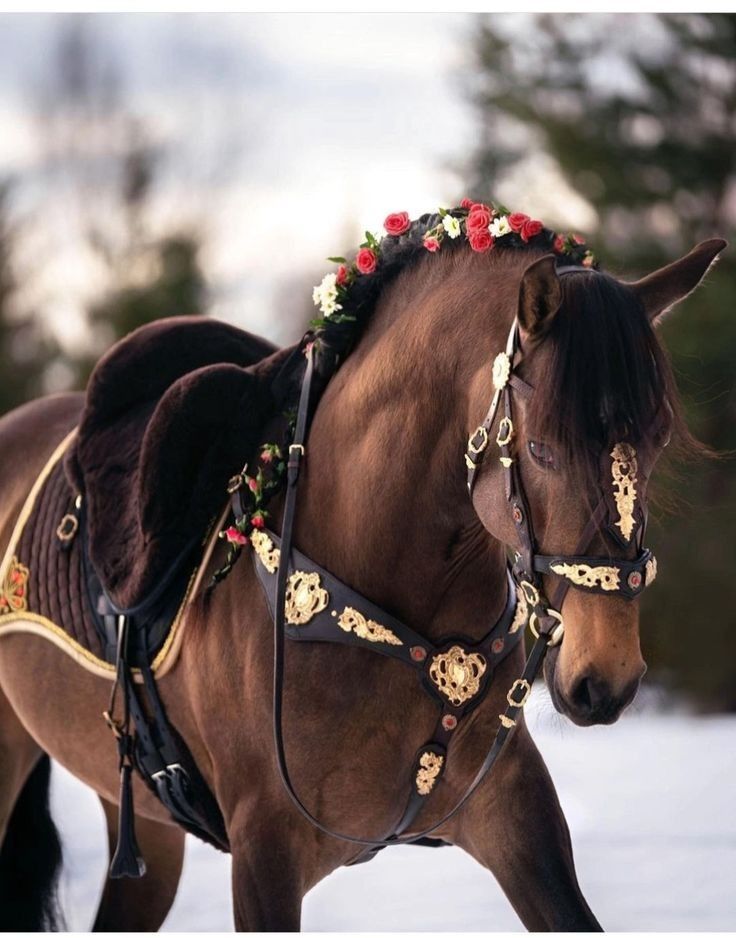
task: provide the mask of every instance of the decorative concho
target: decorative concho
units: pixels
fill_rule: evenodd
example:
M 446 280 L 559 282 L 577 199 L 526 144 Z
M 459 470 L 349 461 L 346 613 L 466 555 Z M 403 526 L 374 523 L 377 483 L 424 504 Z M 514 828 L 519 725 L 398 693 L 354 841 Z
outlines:
M 0 614 L 24 611 L 28 609 L 27 594 L 27 584 L 29 576 L 29 569 L 18 561 L 17 557 L 13 556 L 0 592 Z
M 430 794 L 442 769 L 444 762 L 444 756 L 427 750 L 420 758 L 419 765 L 416 777 L 416 784 L 417 792 L 423 796 Z
M 486 672 L 486 662 L 480 654 L 466 652 L 460 646 L 456 645 L 450 648 L 448 652 L 438 654 L 433 659 L 428 672 L 441 693 L 445 695 L 453 706 L 459 706 L 471 699 L 479 690 L 481 677 Z
M 638 468 L 635 449 L 628 443 L 616 443 L 611 453 L 612 463 L 611 467 L 614 495 L 619 518 L 615 523 L 626 540 L 630 539 L 635 526 L 634 511 L 637 496 L 636 487 Z
M 509 357 L 505 352 L 500 352 L 493 361 L 492 378 L 494 388 L 499 391 L 503 389 L 506 385 L 510 376 L 511 364 Z
M 590 588 L 599 588 L 605 591 L 618 591 L 620 582 L 620 574 L 618 568 L 610 566 L 597 566 L 593 567 L 586 564 L 575 564 L 557 563 L 551 565 L 551 570 L 567 578 L 574 584 Z
M 278 568 L 280 560 L 280 551 L 275 545 L 271 538 L 263 531 L 254 530 L 250 537 L 251 544 L 257 556 L 268 573 L 275 573 Z
M 301 571 L 297 571 L 290 576 L 287 584 L 285 600 L 285 618 L 288 623 L 294 625 L 303 625 L 309 622 L 313 617 L 326 608 L 329 602 L 329 594 L 321 585 L 321 581 L 318 573 L 308 573 Z
M 657 564 L 656 557 L 652 556 L 646 563 L 645 568 L 645 575 L 644 580 L 645 586 L 649 586 L 656 579 L 657 573 Z
M 346 632 L 353 632 L 357 637 L 373 643 L 384 643 L 394 645 L 400 645 L 404 644 L 391 630 L 370 619 L 366 619 L 359 611 L 351 607 L 346 607 L 338 618 L 338 625 Z

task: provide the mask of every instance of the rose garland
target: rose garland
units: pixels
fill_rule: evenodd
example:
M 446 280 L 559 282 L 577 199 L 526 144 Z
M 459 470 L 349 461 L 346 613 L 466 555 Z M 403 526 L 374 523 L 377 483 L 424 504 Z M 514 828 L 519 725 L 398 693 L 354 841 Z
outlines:
M 327 259 L 338 265 L 337 270 L 326 274 L 313 291 L 312 298 L 322 315 L 310 322 L 311 331 L 305 338 L 304 347 L 313 342 L 347 348 L 358 330 L 358 309 L 365 304 L 365 297 L 356 296 L 359 287 L 369 284 L 388 261 L 393 249 L 405 241 L 431 253 L 439 252 L 446 240 L 459 246 L 463 238 L 474 252 L 484 254 L 494 249 L 517 248 L 532 245 L 555 252 L 569 264 L 597 268 L 598 263 L 582 237 L 576 234 L 560 234 L 543 226 L 542 222 L 523 213 L 511 213 L 502 206 L 463 199 L 459 206 L 448 210 L 441 207 L 437 214 L 412 222 L 407 212 L 391 213 L 384 221 L 385 235 L 380 237 L 368 231 L 352 262 L 343 257 L 331 257 Z M 233 497 L 234 523 L 218 534 L 229 545 L 225 565 L 213 575 L 213 583 L 219 582 L 229 573 L 242 550 L 265 524 L 269 514 L 266 505 L 282 487 L 285 471 L 282 447 L 272 443 L 262 446 L 255 475 L 248 474 L 248 466 L 230 480 L 228 491 Z

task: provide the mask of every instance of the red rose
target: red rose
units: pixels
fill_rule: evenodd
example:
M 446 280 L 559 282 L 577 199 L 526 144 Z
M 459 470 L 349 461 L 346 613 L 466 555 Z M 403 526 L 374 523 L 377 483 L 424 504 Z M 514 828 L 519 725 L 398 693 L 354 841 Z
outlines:
M 486 228 L 468 233 L 468 240 L 473 251 L 480 253 L 484 253 L 491 249 L 494 243 L 494 239 Z
M 565 241 L 564 237 L 560 235 L 556 235 L 553 244 L 553 248 L 556 253 L 565 253 Z
M 273 453 L 269 450 L 264 450 L 261 454 L 261 461 L 268 464 L 272 462 L 273 458 Z
M 356 255 L 356 266 L 361 274 L 369 274 L 375 271 L 377 264 L 377 258 L 375 252 L 369 248 L 361 248 Z
M 521 213 L 514 213 L 508 216 L 508 221 L 512 230 L 516 232 L 520 232 L 526 222 L 530 220 L 528 215 Z
M 260 529 L 264 527 L 264 518 L 260 515 L 256 515 L 251 518 L 251 523 L 253 527 Z
M 241 546 L 247 542 L 247 538 L 245 536 L 239 529 L 234 526 L 229 526 L 223 533 L 225 538 L 229 543 Z
M 407 231 L 410 227 L 411 222 L 407 212 L 389 214 L 384 221 L 384 228 L 389 235 L 398 236 Z
M 336 276 L 336 283 L 338 286 L 342 286 L 346 284 L 348 279 L 349 273 L 348 268 L 342 263 L 338 268 Z
M 533 237 L 541 232 L 543 228 L 543 225 L 541 221 L 531 219 L 523 223 L 520 232 L 520 234 L 523 241 L 528 242 Z
M 460 203 L 460 207 L 469 210 L 473 204 L 472 200 L 467 198 L 463 198 Z
M 428 236 L 423 239 L 423 245 L 427 250 L 431 252 L 437 252 L 440 248 L 440 243 L 438 239 L 434 237 Z
M 250 490 L 254 492 L 258 490 L 259 486 L 258 482 L 255 478 L 251 478 L 253 479 L 250 479 L 248 485 Z
M 469 233 L 483 230 L 487 230 L 492 218 L 491 210 L 487 206 L 480 204 L 474 204 L 471 209 L 467 218 L 466 225 L 466 231 Z

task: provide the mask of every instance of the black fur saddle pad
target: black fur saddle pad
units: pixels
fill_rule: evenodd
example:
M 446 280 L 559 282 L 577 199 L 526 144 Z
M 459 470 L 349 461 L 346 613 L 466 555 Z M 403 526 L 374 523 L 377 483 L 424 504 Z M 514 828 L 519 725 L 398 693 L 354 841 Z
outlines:
M 291 350 L 278 351 L 269 342 L 224 323 L 197 317 L 180 317 L 144 326 L 113 347 L 100 361 L 91 376 L 77 436 L 66 455 L 65 468 L 74 495 L 82 495 L 89 559 L 104 589 L 119 608 L 129 608 L 146 601 L 177 564 L 201 542 L 202 537 L 224 505 L 227 482 L 241 467 L 258 443 L 265 423 L 279 411 L 272 394 L 272 382 Z

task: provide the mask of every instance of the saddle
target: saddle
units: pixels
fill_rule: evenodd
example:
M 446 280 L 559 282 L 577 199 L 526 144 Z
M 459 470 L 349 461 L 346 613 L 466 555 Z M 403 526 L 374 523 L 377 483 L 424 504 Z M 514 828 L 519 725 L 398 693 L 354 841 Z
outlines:
M 145 603 L 200 546 L 221 506 L 227 482 L 259 440 L 259 431 L 276 409 L 269 380 L 289 350 L 280 353 L 270 342 L 229 325 L 204 318 L 177 317 L 144 326 L 113 347 L 99 362 L 91 377 L 77 435 L 65 458 L 65 470 L 74 492 L 82 496 L 86 545 L 90 564 L 107 596 L 120 611 Z M 265 361 L 268 366 L 259 370 L 252 367 Z

